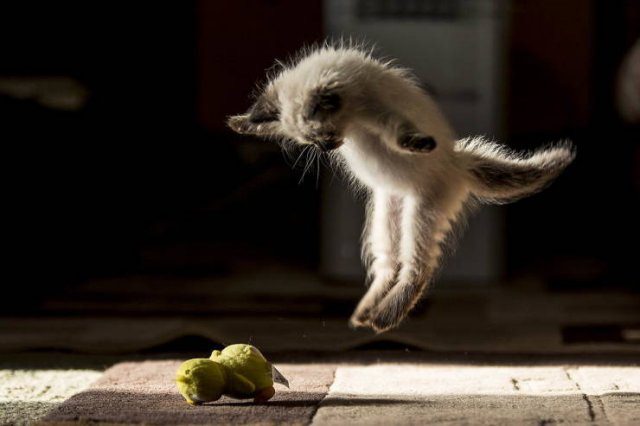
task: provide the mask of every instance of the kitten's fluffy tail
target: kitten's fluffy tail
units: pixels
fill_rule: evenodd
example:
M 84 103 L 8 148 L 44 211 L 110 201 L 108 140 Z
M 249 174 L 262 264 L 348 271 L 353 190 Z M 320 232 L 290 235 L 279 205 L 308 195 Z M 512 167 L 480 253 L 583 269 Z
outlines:
M 482 138 L 470 138 L 457 141 L 455 149 L 457 154 L 463 156 L 467 167 L 471 192 L 482 201 L 493 203 L 507 203 L 533 194 L 540 191 L 550 184 L 574 159 L 576 154 L 575 148 L 571 142 L 564 142 L 526 154 L 520 154 Z

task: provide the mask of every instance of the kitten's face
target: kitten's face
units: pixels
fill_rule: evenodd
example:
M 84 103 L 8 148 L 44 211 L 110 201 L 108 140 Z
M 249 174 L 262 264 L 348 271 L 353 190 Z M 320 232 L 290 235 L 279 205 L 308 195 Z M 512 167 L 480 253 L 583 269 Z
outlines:
M 228 122 L 229 126 L 238 133 L 287 138 L 306 145 L 313 144 L 324 152 L 339 148 L 343 142 L 347 116 L 345 111 L 348 106 L 347 90 L 331 77 L 336 75 L 332 69 L 316 64 L 303 63 L 284 72 L 269 84 L 250 109 L 244 114 L 231 117 Z

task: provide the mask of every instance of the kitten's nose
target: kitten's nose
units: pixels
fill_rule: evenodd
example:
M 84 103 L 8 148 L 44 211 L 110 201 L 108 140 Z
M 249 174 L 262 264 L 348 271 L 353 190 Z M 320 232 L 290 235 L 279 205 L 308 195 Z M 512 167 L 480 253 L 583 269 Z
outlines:
M 329 150 L 329 145 L 327 142 L 323 141 L 316 141 L 315 144 L 321 151 L 325 152 Z

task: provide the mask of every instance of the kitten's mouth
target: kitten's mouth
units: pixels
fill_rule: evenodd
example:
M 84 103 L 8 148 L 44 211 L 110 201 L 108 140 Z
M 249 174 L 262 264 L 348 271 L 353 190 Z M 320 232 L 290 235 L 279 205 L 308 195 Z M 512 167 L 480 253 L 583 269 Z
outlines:
M 343 143 L 343 141 L 338 139 L 329 139 L 325 140 L 314 140 L 311 142 L 323 152 L 328 152 L 336 149 L 340 147 Z
M 341 141 L 336 142 L 330 141 L 332 142 L 323 141 L 319 141 L 314 144 L 321 150 L 321 151 L 326 152 L 334 150 L 338 148 L 342 145 Z

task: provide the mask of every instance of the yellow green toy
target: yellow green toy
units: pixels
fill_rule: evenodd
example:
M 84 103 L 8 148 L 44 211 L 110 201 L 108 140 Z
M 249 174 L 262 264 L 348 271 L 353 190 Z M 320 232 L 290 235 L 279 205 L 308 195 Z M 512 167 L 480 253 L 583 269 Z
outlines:
M 183 362 L 179 368 L 176 375 L 176 383 L 179 391 L 189 404 L 196 405 L 210 401 L 215 401 L 221 397 L 226 387 L 227 377 L 228 374 L 221 365 L 206 358 L 196 358 Z
M 273 386 L 274 382 L 289 386 L 287 379 L 270 363 L 266 359 L 258 349 L 253 346 L 245 344 L 235 344 L 225 347 L 222 351 L 214 350 L 209 359 L 203 358 L 192 359 L 184 362 L 179 368 L 176 375 L 176 383 L 179 391 L 189 404 L 196 405 L 217 400 L 223 395 L 238 399 L 246 399 L 253 398 L 256 403 L 266 402 L 274 396 L 275 390 Z

